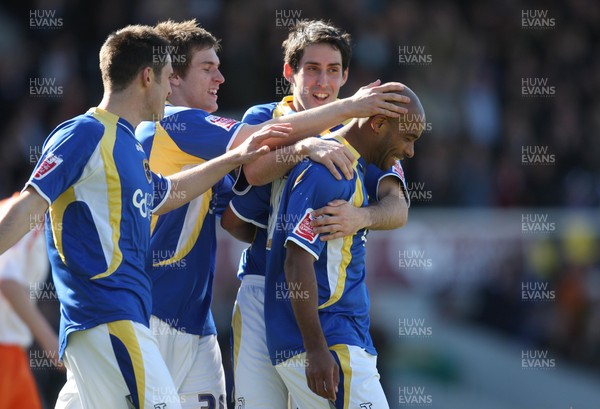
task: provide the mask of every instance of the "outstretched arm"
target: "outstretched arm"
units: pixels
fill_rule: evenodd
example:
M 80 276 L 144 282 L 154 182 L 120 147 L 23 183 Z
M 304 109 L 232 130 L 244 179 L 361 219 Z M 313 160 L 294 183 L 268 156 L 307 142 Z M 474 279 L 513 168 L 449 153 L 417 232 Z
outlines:
M 263 125 L 283 123 L 289 123 L 293 129 L 289 137 L 284 140 L 277 140 L 269 141 L 269 146 L 272 147 L 292 144 L 301 139 L 318 135 L 325 130 L 338 125 L 348 119 L 366 117 L 377 115 L 384 115 L 389 117 L 396 118 L 409 111 L 405 108 L 394 103 L 410 103 L 410 98 L 396 93 L 404 90 L 404 84 L 392 82 L 381 85 L 380 79 L 370 84 L 361 88 L 351 97 L 341 99 L 319 107 L 272 119 L 263 123 Z M 232 145 L 232 149 L 239 145 L 262 125 L 247 125 L 240 129 Z
M 317 135 L 324 131 L 340 124 L 348 119 L 355 118 L 368 117 L 379 114 L 391 117 L 396 117 L 407 112 L 406 108 L 397 104 L 410 102 L 410 98 L 395 93 L 404 90 L 404 85 L 400 83 L 388 83 L 381 85 L 379 79 L 377 81 L 359 89 L 353 96 L 333 102 L 323 106 L 272 119 L 264 123 L 278 123 L 283 121 L 291 123 L 293 130 L 289 138 L 267 142 L 272 149 L 278 146 L 289 146 L 303 139 Z M 273 154 L 244 167 L 248 183 L 255 185 L 261 185 L 269 182 L 284 174 L 294 165 L 277 163 L 277 156 Z M 232 146 L 240 144 L 257 125 L 245 125 L 240 130 Z
M 338 170 L 339 169 L 345 178 L 349 180 L 353 177 L 353 170 L 352 166 L 354 158 L 348 148 L 333 140 L 322 139 L 315 137 L 311 137 L 299 141 L 290 146 L 277 147 L 266 155 L 260 158 L 248 166 L 244 166 L 244 173 L 248 182 L 252 185 L 258 186 L 263 185 L 281 177 L 288 173 L 294 166 L 307 157 L 326 166 L 328 169 L 337 180 L 341 180 L 342 176 Z
M 266 139 L 283 138 L 288 136 L 291 130 L 289 124 L 265 125 L 250 138 L 236 148 L 218 157 L 187 170 L 168 176 L 171 183 L 171 191 L 162 206 L 154 212 L 158 216 L 185 204 L 204 193 L 229 172 L 241 165 L 248 163 L 269 152 L 269 147 L 264 145 Z
M 16 243 L 29 231 L 34 228 L 43 217 L 48 207 L 48 203 L 34 188 L 30 186 L 17 197 L 9 199 L 0 209 L 0 254 L 2 254 Z

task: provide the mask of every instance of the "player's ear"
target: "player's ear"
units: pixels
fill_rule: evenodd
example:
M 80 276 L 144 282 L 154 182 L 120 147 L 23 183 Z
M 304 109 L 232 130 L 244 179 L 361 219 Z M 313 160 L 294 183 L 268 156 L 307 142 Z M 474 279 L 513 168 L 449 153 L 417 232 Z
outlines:
M 169 78 L 170 83 L 172 87 L 179 87 L 181 84 L 182 77 L 181 77 L 177 74 L 174 71 L 173 73 Z
M 147 66 L 141 71 L 140 75 L 141 83 L 144 88 L 148 87 L 154 80 L 154 72 L 152 68 L 153 67 Z
M 376 115 L 372 117 L 371 117 L 369 121 L 370 126 L 374 133 L 379 134 L 380 134 L 385 131 L 386 127 L 388 123 L 387 121 L 387 117 L 383 115 Z
M 294 72 L 292 67 L 287 63 L 285 63 L 283 69 L 283 74 L 286 79 L 288 82 L 293 83 L 293 76 Z

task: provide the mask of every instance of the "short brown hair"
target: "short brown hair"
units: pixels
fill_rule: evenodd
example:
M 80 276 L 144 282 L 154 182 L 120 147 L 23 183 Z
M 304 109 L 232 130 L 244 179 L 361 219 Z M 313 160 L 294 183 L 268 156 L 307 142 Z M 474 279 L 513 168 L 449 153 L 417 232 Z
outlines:
M 331 24 L 321 20 L 304 20 L 299 22 L 291 28 L 287 39 L 281 44 L 284 51 L 284 62 L 290 65 L 294 73 L 299 70 L 299 64 L 303 56 L 304 50 L 307 46 L 314 44 L 329 44 L 340 51 L 342 59 L 342 69 L 345 71 L 349 66 L 352 53 L 351 42 L 351 36 L 347 33 Z
M 189 68 L 191 61 L 194 52 L 201 50 L 212 48 L 216 51 L 220 50 L 219 40 L 206 30 L 197 24 L 196 19 L 186 20 L 187 21 L 177 22 L 170 20 L 158 23 L 155 27 L 157 32 L 171 43 L 171 48 L 170 52 L 172 59 L 172 65 L 175 74 L 181 77 L 185 77 Z
M 131 25 L 110 34 L 101 48 L 99 53 L 101 73 L 104 87 L 112 91 L 120 91 L 126 88 L 140 71 L 147 67 L 152 67 L 156 77 L 160 82 L 160 75 L 163 68 L 168 63 L 168 41 L 158 35 L 152 27 L 140 25 Z

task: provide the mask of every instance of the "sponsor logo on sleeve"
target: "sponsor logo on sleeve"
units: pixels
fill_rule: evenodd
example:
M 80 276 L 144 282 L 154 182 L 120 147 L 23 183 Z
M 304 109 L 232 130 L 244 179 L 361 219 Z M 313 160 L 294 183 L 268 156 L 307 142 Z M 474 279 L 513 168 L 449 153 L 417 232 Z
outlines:
M 49 154 L 38 167 L 34 175 L 34 179 L 39 180 L 43 179 L 46 176 L 59 166 L 63 161 L 63 159 L 53 154 Z
M 399 177 L 405 186 L 406 184 L 405 177 L 402 166 L 400 161 L 396 161 L 394 165 L 392 167 L 392 172 L 399 176 Z
M 239 122 L 237 120 L 211 115 L 207 116 L 207 120 L 211 123 L 220 127 L 228 131 L 236 124 Z
M 302 218 L 299 222 L 294 229 L 293 233 L 298 236 L 311 243 L 311 244 L 315 242 L 318 235 L 313 229 L 310 224 L 310 221 L 314 219 L 311 215 L 311 213 L 313 210 L 312 208 L 308 208 L 305 212 L 304 216 Z

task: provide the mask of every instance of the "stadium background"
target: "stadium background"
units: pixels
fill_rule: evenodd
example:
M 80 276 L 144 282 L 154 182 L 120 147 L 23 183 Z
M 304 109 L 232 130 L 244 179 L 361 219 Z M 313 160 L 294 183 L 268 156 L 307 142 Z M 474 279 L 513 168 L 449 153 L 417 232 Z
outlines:
M 377 78 L 405 82 L 420 96 L 427 114 L 427 131 L 417 145 L 415 158 L 404 162 L 412 200 L 408 226 L 395 232 L 370 232 L 368 247 L 373 333 L 380 354 L 379 367 L 391 407 L 534 409 L 539 408 L 596 408 L 600 399 L 600 278 L 598 250 L 600 182 L 600 3 L 590 0 L 520 2 L 343 0 L 295 1 L 154 0 L 85 2 L 51 0 L 14 2 L 0 6 L 0 191 L 3 198 L 20 189 L 38 158 L 44 138 L 57 124 L 95 105 L 102 97 L 97 51 L 110 31 L 131 23 L 155 24 L 158 20 L 195 18 L 222 41 L 221 64 L 226 81 L 219 90 L 219 115 L 240 118 L 247 106 L 280 99 L 290 89 L 282 77 L 281 42 L 296 19 L 326 18 L 351 33 L 355 42 L 349 80 L 342 90 L 343 97 Z M 214 311 L 219 324 L 224 359 L 228 361 L 228 322 L 238 283 L 234 275 L 241 246 L 220 231 Z M 32 368 L 51 407 L 63 376 L 48 368 Z M 56 324 L 58 307 L 48 285 L 31 294 Z

